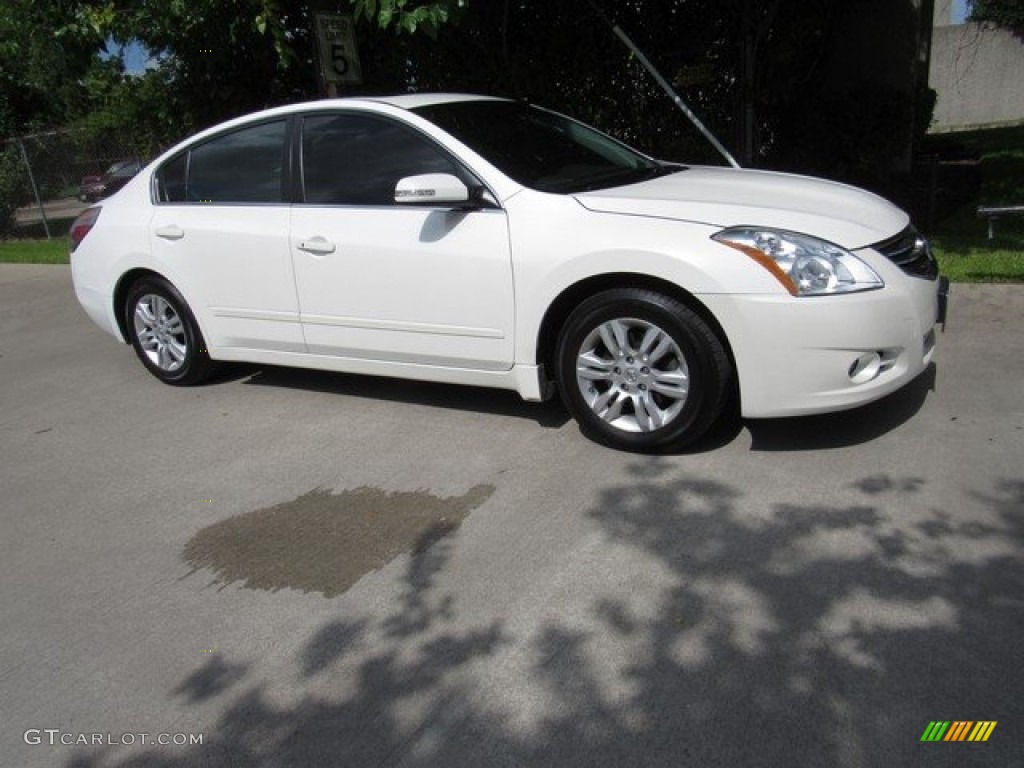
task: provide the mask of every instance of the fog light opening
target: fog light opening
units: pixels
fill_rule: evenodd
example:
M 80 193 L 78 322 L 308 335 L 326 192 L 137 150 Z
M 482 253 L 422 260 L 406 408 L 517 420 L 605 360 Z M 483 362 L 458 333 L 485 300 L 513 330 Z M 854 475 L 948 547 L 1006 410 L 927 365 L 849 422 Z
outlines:
M 849 366 L 848 374 L 850 381 L 855 384 L 861 384 L 869 382 L 878 376 L 881 370 L 881 355 L 877 352 L 870 352 L 862 355 L 855 359 L 853 363 Z

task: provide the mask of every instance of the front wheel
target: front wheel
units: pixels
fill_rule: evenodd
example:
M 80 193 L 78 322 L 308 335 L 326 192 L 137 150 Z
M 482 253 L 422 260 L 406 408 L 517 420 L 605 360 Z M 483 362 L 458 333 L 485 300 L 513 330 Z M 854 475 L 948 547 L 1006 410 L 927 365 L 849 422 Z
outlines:
M 125 305 L 125 321 L 137 356 L 151 373 L 165 383 L 175 385 L 189 385 L 199 383 L 212 372 L 213 366 L 200 330 L 184 299 L 172 285 L 161 278 L 153 276 L 141 279 L 132 286 Z
M 606 291 L 587 299 L 569 316 L 562 331 L 557 352 L 558 383 L 565 404 L 586 435 L 611 447 L 636 451 L 683 446 L 701 437 L 722 413 L 732 376 L 730 361 L 718 336 L 698 314 L 671 297 L 644 289 L 617 289 Z

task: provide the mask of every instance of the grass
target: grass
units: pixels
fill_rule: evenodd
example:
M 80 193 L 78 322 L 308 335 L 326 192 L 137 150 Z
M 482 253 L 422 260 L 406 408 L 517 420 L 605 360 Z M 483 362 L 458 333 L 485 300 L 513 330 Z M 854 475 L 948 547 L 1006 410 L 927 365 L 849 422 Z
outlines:
M 987 238 L 987 221 L 976 216 L 977 205 L 1024 205 L 1024 126 L 1011 127 L 929 137 L 929 150 L 950 157 L 977 158 L 980 162 L 980 186 L 977 199 L 937 225 L 931 235 L 932 244 L 943 272 L 956 282 L 1024 282 L 1024 217 L 1004 217 L 996 222 L 994 239 Z
M 995 282 L 1024 283 L 1024 249 L 1010 245 L 1000 246 L 998 238 L 992 242 L 998 243 L 992 247 L 980 247 L 968 240 L 955 237 L 935 237 L 932 242 L 942 273 L 954 282 Z
M 69 264 L 69 242 L 67 237 L 59 237 L 51 240 L 17 239 L 0 241 L 0 262 L 15 263 L 58 264 Z
M 965 283 L 1024 283 L 1024 217 L 1006 217 L 995 221 L 995 238 L 988 240 L 988 221 L 977 218 L 978 205 L 999 206 L 1024 205 L 1024 126 L 1010 127 L 931 136 L 926 139 L 926 150 L 950 159 L 963 158 L 978 159 L 981 176 L 977 199 L 937 225 L 930 235 L 942 271 L 953 281 Z
M 1024 125 L 953 133 L 932 134 L 925 139 L 927 151 L 938 152 L 944 155 L 958 154 L 970 157 L 980 157 L 1000 155 L 1024 156 Z
M 995 236 L 990 241 L 987 236 L 988 222 L 976 216 L 976 206 L 970 205 L 963 208 L 950 218 L 940 223 L 931 234 L 931 242 L 942 272 L 955 282 L 1015 282 L 1024 283 L 1024 218 L 1002 218 L 995 222 Z

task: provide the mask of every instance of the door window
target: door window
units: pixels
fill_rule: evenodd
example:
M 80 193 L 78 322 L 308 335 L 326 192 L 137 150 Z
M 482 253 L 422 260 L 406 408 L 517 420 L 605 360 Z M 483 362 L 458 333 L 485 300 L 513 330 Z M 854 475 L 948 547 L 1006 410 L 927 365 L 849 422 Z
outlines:
M 166 163 L 157 174 L 158 197 L 161 202 L 221 203 L 282 203 L 282 171 L 285 152 L 286 120 L 279 120 L 249 127 L 219 136 L 189 149 Z
M 353 114 L 332 114 L 306 117 L 303 122 L 302 141 L 302 160 L 305 203 L 326 205 L 393 205 L 396 184 L 402 177 L 433 173 L 459 174 L 454 162 L 430 140 L 411 129 L 387 119 Z

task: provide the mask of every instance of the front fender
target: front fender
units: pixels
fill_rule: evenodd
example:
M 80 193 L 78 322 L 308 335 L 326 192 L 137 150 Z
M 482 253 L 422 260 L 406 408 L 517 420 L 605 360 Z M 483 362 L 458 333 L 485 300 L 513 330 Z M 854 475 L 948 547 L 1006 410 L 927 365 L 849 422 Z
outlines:
M 574 286 L 595 276 L 629 274 L 658 279 L 678 286 L 693 296 L 735 294 L 785 294 L 784 290 L 770 273 L 744 254 L 709 239 L 719 228 L 704 224 L 675 220 L 589 211 L 572 198 L 529 192 L 515 197 L 508 206 L 516 300 L 516 329 L 515 360 L 524 363 L 536 363 L 537 342 L 546 313 L 559 296 Z

